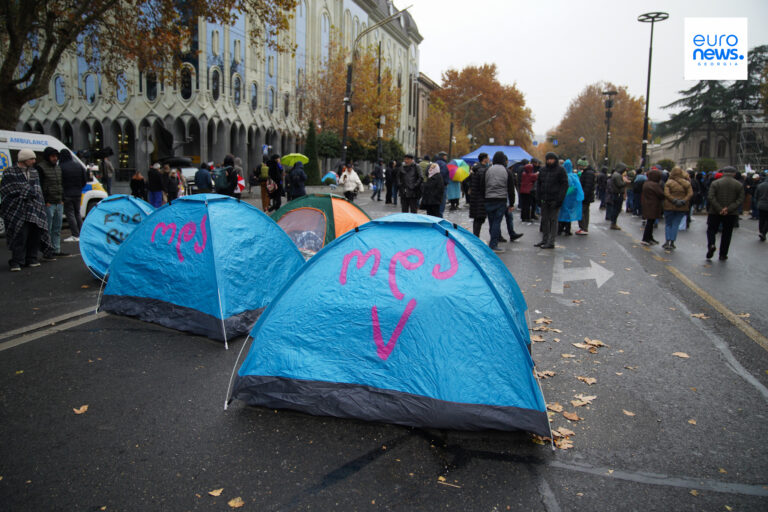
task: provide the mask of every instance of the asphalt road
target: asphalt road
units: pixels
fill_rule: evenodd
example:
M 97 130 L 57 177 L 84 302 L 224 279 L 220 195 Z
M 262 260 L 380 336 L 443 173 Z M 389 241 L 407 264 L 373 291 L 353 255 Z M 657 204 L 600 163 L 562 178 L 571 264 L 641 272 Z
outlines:
M 232 510 L 227 501 L 240 496 L 246 510 L 272 511 L 293 510 L 768 510 L 768 449 L 763 439 L 768 411 L 768 324 L 764 309 L 768 291 L 767 245 L 758 243 L 755 222 L 742 219 L 727 262 L 705 260 L 704 216 L 696 216 L 690 230 L 679 235 L 675 253 L 640 246 L 641 221 L 622 213 L 622 232 L 610 231 L 596 207 L 589 237 L 559 237 L 556 251 L 534 249 L 539 227 L 515 224 L 525 236 L 500 255 L 522 288 L 529 306 L 531 327 L 548 326 L 532 349 L 538 370 L 556 373 L 540 382 L 546 399 L 583 419 L 569 422 L 561 413 L 551 413 L 552 426 L 573 429 L 573 447 L 562 451 L 535 444 L 526 433 L 464 432 L 417 429 L 248 407 L 236 402 L 224 412 L 227 384 L 243 340 L 237 340 L 227 352 L 221 344 L 128 318 L 93 314 L 100 285 L 87 272 L 73 243 L 63 247 L 76 255 L 17 273 L 0 273 L 0 511 L 44 510 Z M 374 218 L 397 210 L 364 194 L 357 201 Z M 604 282 L 567 279 L 599 265 Z M 573 345 L 588 337 L 606 344 L 594 354 Z M 471 229 L 465 206 L 445 217 Z M 575 407 L 570 403 L 579 394 L 595 396 L 590 405 Z M 590 386 L 576 377 L 596 378 Z M 83 415 L 72 411 L 88 404 Z M 544 316 L 551 324 L 534 324 Z M 223 488 L 219 497 L 207 493 Z

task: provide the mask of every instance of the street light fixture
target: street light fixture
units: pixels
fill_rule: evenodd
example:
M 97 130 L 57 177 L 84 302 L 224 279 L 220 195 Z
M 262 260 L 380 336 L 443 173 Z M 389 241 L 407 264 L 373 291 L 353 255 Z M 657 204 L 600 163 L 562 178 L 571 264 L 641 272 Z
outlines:
M 472 132 L 477 128 L 485 124 L 492 122 L 498 115 L 499 114 L 496 114 L 491 117 L 478 123 L 471 127 L 470 131 Z M 470 132 L 470 139 L 471 149 L 474 150 L 474 144 L 475 138 Z M 490 139 L 490 143 L 493 143 L 494 139 Z M 450 154 L 449 157 L 450 159 Z
M 454 111 L 476 100 L 483 95 L 480 93 L 475 96 L 465 101 L 458 105 L 451 111 L 450 118 L 449 148 L 448 149 L 448 159 L 451 159 L 452 148 L 453 138 L 454 123 L 453 121 Z
M 357 46 L 360 40 L 369 33 L 378 28 L 398 18 L 412 6 L 406 8 L 396 12 L 362 31 L 354 40 L 351 53 L 347 62 L 347 72 L 345 96 L 343 100 L 344 106 L 344 115 L 342 139 L 341 161 L 345 164 L 347 149 L 347 138 L 349 115 L 351 108 L 351 95 L 353 64 L 356 52 Z
M 603 91 L 602 94 L 608 96 L 605 101 L 606 115 L 606 138 L 604 156 L 604 165 L 609 167 L 609 157 L 610 129 L 610 122 L 612 115 L 611 109 L 614 103 L 613 96 L 618 95 L 617 91 L 611 90 Z
M 646 161 L 648 140 L 649 118 L 649 102 L 650 86 L 651 72 L 652 52 L 653 34 L 655 22 L 663 21 L 669 18 L 669 14 L 665 12 L 651 12 L 639 15 L 637 19 L 640 22 L 647 23 L 651 23 L 651 28 L 649 52 L 648 66 L 647 85 L 645 105 L 645 111 L 643 135 L 641 161 L 641 167 L 646 168 Z

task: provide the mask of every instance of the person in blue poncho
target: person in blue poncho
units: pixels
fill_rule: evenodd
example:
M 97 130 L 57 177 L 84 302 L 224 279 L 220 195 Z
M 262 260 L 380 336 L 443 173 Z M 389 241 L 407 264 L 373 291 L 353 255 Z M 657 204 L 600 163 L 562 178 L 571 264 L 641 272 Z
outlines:
M 559 214 L 558 221 L 558 234 L 571 235 L 571 222 L 581 220 L 582 216 L 582 202 L 584 199 L 584 193 L 578 175 L 574 170 L 571 160 L 569 159 L 563 163 L 563 167 L 566 171 L 568 179 L 568 190 Z

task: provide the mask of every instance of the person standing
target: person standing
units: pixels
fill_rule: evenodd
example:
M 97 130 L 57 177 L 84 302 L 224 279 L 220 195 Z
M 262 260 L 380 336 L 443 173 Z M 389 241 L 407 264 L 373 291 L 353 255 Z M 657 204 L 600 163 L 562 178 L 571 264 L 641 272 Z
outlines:
M 545 165 L 540 171 L 536 186 L 536 195 L 541 207 L 541 221 L 542 241 L 534 245 L 543 249 L 554 249 L 555 234 L 557 229 L 559 210 L 562 205 L 568 190 L 568 177 L 564 168 L 559 165 L 557 153 L 549 152 L 545 158 Z
M 66 254 L 61 251 L 61 232 L 63 212 L 63 195 L 62 174 L 61 169 L 58 164 L 59 156 L 59 152 L 55 149 L 51 147 L 46 147 L 43 152 L 43 158 L 36 166 L 38 173 L 46 209 L 46 213 L 48 224 L 48 230 L 53 250 L 53 256 L 65 256 Z
M 272 181 L 273 189 L 268 191 L 271 203 L 267 211 L 276 211 L 281 207 L 283 190 L 283 171 L 279 155 L 275 154 L 268 160 L 268 179 Z M 269 190 L 269 183 L 267 187 Z
M 469 215 L 473 220 L 473 232 L 475 236 L 479 237 L 481 233 L 481 229 L 486 219 L 485 200 L 485 174 L 489 166 L 490 160 L 488 154 L 483 152 L 478 155 L 478 161 L 473 167 L 469 178 L 470 182 L 470 208 Z
M 641 167 L 637 172 L 631 186 L 633 199 L 632 212 L 634 216 L 642 216 L 642 193 L 644 184 L 647 180 L 647 176 Z M 660 183 L 662 189 L 664 186 L 664 182 Z M 657 169 L 653 166 L 652 170 Z M 663 180 L 663 173 L 662 178 Z
M 449 171 L 447 167 L 447 152 L 441 151 L 436 155 L 435 162 L 439 166 L 441 174 L 445 186 L 446 192 L 449 185 L 451 181 Z M 444 213 L 446 202 L 446 197 L 444 196 L 443 200 L 440 206 L 440 210 L 441 218 Z
M 563 165 L 567 175 L 568 181 L 568 189 L 558 216 L 558 234 L 563 234 L 567 236 L 572 236 L 571 225 L 573 221 L 580 221 L 582 216 L 582 204 L 584 196 L 578 175 L 573 168 L 573 165 L 570 159 L 566 159 Z
M 660 183 L 662 176 L 660 170 L 653 169 L 648 172 L 643 184 L 642 192 L 639 196 L 641 203 L 642 216 L 645 220 L 645 226 L 641 244 L 645 246 L 658 244 L 658 241 L 653 237 L 653 233 L 657 220 L 663 216 L 663 202 L 665 198 L 665 193 Z
M 261 165 L 253 170 L 255 174 L 258 170 L 258 179 L 260 190 L 260 197 L 263 211 L 265 212 L 269 210 L 270 202 L 269 192 L 267 189 L 267 181 L 269 178 L 269 167 L 266 161 L 263 161 Z
M 381 190 L 383 185 L 385 170 L 384 172 L 383 160 L 379 159 L 373 170 L 371 174 L 372 180 L 372 193 L 371 200 L 378 199 L 376 200 L 381 201 Z
M 492 164 L 485 173 L 485 187 L 484 192 L 486 213 L 488 218 L 490 235 L 489 247 L 496 253 L 503 253 L 504 249 L 497 247 L 501 237 L 501 223 L 510 203 L 514 204 L 514 180 L 510 179 L 510 173 L 506 167 L 507 157 L 502 151 L 498 151 L 493 155 Z
M 418 163 L 418 165 L 424 181 L 426 182 L 428 178 L 428 171 L 431 164 L 431 159 L 429 155 L 425 155 Z
M 424 182 L 419 167 L 415 162 L 412 154 L 406 154 L 404 158 L 404 164 L 400 170 L 398 177 L 399 189 L 401 204 L 401 211 L 404 213 L 418 213 L 418 205 L 422 192 Z
M 597 197 L 600 201 L 599 209 L 602 210 L 606 208 L 606 194 L 608 178 L 608 169 L 606 166 L 602 166 L 597 176 L 596 181 L 596 187 Z
M 439 209 L 444 193 L 444 185 L 439 166 L 435 163 L 431 163 L 428 172 L 428 177 L 427 181 L 424 185 L 424 191 L 422 199 L 422 203 L 425 209 L 427 214 L 436 217 L 441 217 Z
M 519 205 L 521 209 L 521 221 L 531 223 L 535 216 L 535 211 L 534 190 L 538 174 L 534 169 L 534 165 L 529 163 L 523 166 L 520 176 L 520 192 Z
M 682 221 L 690 211 L 691 207 L 691 201 L 694 196 L 693 187 L 683 170 L 680 167 L 676 166 L 671 170 L 669 178 L 664 187 L 665 196 L 664 205 L 665 233 L 666 242 L 662 247 L 667 250 L 672 250 L 676 249 L 675 243 L 678 231 Z
M 108 195 L 111 195 L 111 187 L 114 176 L 114 168 L 109 158 L 114 154 L 112 147 L 106 147 L 101 152 L 101 161 L 99 165 L 99 170 L 102 177 L 104 187 Z
M 755 198 L 757 202 L 759 220 L 759 239 L 764 242 L 768 233 L 768 172 L 764 172 L 762 180 L 755 190 Z
M 80 208 L 83 189 L 87 183 L 86 170 L 81 164 L 75 161 L 69 150 L 63 149 L 60 153 L 60 158 L 59 163 L 62 173 L 62 181 L 64 208 L 64 212 L 72 235 L 64 240 L 66 242 L 78 242 L 81 227 L 83 222 L 80 213 Z
M 142 173 L 137 169 L 131 179 L 130 183 L 131 195 L 134 197 L 142 199 L 146 201 L 147 197 L 146 181 Z
M 583 190 L 584 198 L 582 202 L 582 216 L 579 222 L 579 228 L 576 232 L 576 235 L 588 235 L 589 222 L 590 218 L 590 210 L 591 204 L 595 201 L 596 179 L 596 174 L 587 161 L 582 159 L 577 162 L 577 167 L 582 170 L 579 176 L 579 181 Z
M 618 217 L 621 211 L 624 198 L 624 193 L 631 182 L 625 175 L 627 166 L 620 161 L 608 180 L 607 186 L 606 199 L 607 209 L 605 218 L 611 222 L 610 229 L 615 230 L 621 230 L 617 223 Z
M 391 160 L 387 166 L 385 177 L 386 194 L 385 197 L 385 204 L 393 204 L 393 199 L 395 206 L 397 203 L 397 169 L 396 171 L 397 164 L 395 160 Z
M 179 180 L 177 169 L 173 168 L 175 169 L 170 170 L 168 175 L 167 182 L 167 187 L 166 191 L 167 199 L 168 203 L 170 203 L 179 197 L 180 185 L 180 178 Z
M 733 229 L 738 219 L 739 208 L 743 205 L 745 195 L 743 185 L 734 178 L 737 173 L 736 168 L 728 166 L 722 170 L 722 177 L 712 182 L 707 195 L 708 203 L 707 234 L 708 249 L 706 255 L 706 259 L 711 259 L 716 250 L 716 235 L 720 227 L 722 227 L 722 235 L 719 252 L 719 259 L 723 261 L 727 260 Z
M 343 192 L 348 201 L 353 203 L 358 193 L 363 191 L 364 187 L 358 175 L 354 169 L 354 164 L 350 161 L 346 163 L 345 168 L 340 177 L 339 181 L 342 186 Z
M 207 164 L 203 163 L 195 174 L 194 181 L 195 181 L 196 193 L 200 194 L 207 193 L 211 193 L 213 186 L 211 175 Z
M 5 170 L 0 185 L 0 212 L 5 224 L 7 243 L 11 252 L 9 267 L 12 272 L 20 271 L 22 266 L 39 267 L 38 259 L 43 233 L 47 228 L 48 223 L 38 173 L 34 166 L 36 157 L 32 150 L 23 149 L 18 152 L 16 165 Z
M 307 179 L 307 176 L 304 170 L 303 163 L 299 161 L 297 161 L 287 176 L 288 187 L 287 196 L 289 201 L 306 195 L 305 183 Z
M 147 186 L 149 193 L 149 203 L 156 208 L 159 208 L 163 203 L 163 182 L 160 171 L 161 167 L 159 163 L 154 163 L 148 172 L 148 181 Z

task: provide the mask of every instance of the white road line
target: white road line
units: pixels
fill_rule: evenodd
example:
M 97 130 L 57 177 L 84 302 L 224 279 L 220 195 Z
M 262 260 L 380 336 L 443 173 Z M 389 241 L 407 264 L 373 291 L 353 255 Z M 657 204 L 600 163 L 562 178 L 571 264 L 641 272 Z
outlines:
M 105 311 L 96 314 L 90 315 L 67 322 L 65 322 L 50 328 L 34 332 L 30 334 L 24 335 L 6 342 L 0 344 L 0 352 L 50 335 L 55 334 L 104 317 L 108 315 Z M 90 312 L 94 308 L 89 308 Z
M 76 317 L 95 312 L 95 307 L 91 305 L 91 307 L 61 315 L 49 319 L 43 320 L 33 324 L 16 329 L 0 334 L 0 341 L 26 333 L 40 329 L 47 326 L 52 326 L 56 324 Z

